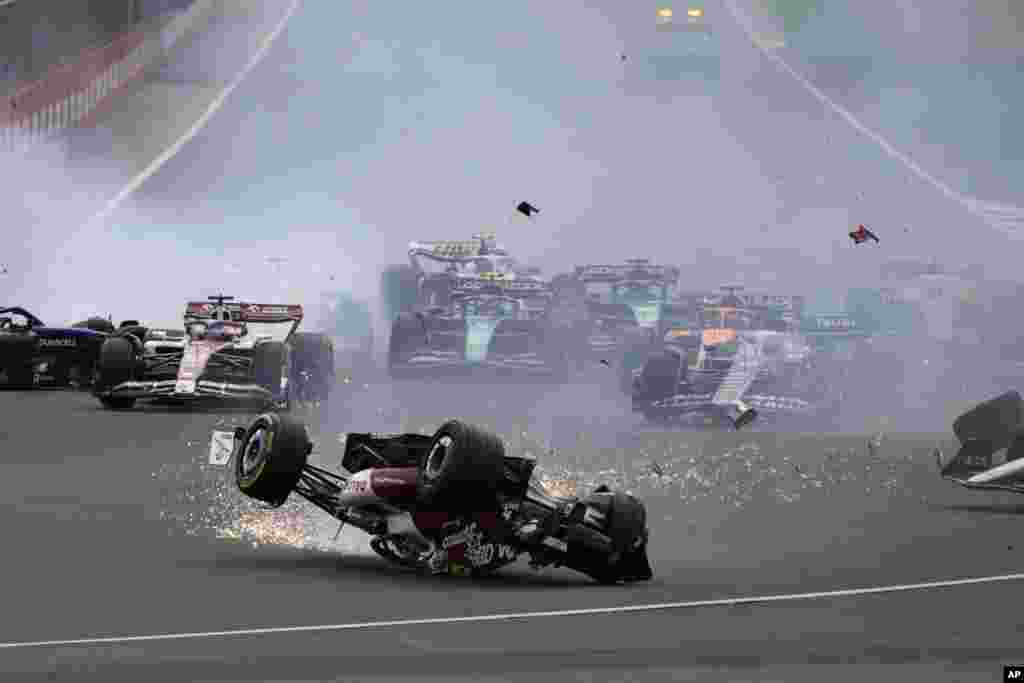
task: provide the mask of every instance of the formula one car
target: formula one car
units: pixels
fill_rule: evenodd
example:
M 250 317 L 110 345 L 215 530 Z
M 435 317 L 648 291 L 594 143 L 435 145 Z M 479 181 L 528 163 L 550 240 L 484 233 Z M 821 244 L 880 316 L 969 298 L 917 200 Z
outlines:
M 642 581 L 653 578 L 647 555 L 646 509 L 637 498 L 602 487 L 584 498 L 554 498 L 532 479 L 536 460 L 507 455 L 500 438 L 457 420 L 444 423 L 433 436 L 417 434 L 382 435 L 350 432 L 346 438 L 340 472 L 336 473 L 307 463 L 313 447 L 303 424 L 289 417 L 269 412 L 234 432 L 232 461 L 236 484 L 243 494 L 277 508 L 294 492 L 346 525 L 351 524 L 370 535 L 373 550 L 394 564 L 439 573 L 485 575 L 511 563 L 526 553 L 533 567 L 565 566 L 605 583 Z
M 827 375 L 804 338 L 794 328 L 798 314 L 787 309 L 799 308 L 800 297 L 776 297 L 738 296 L 734 291 L 700 307 L 700 329 L 671 329 L 666 335 L 663 348 L 646 360 L 641 368 L 634 372 L 632 391 L 633 410 L 654 421 L 669 421 L 687 417 L 702 417 L 715 423 L 727 420 L 737 429 L 751 422 L 759 415 L 822 417 L 833 407 Z
M 946 479 L 966 488 L 982 490 L 995 490 L 1024 493 L 1024 403 L 1018 391 L 1009 391 L 979 405 L 956 419 L 953 424 L 953 431 L 961 445 L 957 454 L 944 464 L 941 452 L 935 451 L 941 476 Z M 997 457 L 1002 453 L 1001 462 L 997 462 Z
M 41 320 L 23 308 L 13 307 L 0 309 L 0 371 L 6 375 L 7 385 L 16 388 L 31 388 L 39 384 L 66 386 L 73 380 L 83 384 L 91 380 L 95 363 L 107 334 L 84 327 L 54 327 L 45 325 Z
M 576 298 L 585 306 L 588 328 L 585 343 L 592 358 L 597 360 L 617 357 L 627 347 L 636 343 L 649 343 L 669 303 L 680 276 L 680 270 L 675 267 L 654 265 L 647 259 L 629 259 L 622 264 L 577 266 L 573 273 L 555 278 L 559 284 L 557 295 L 560 299 Z
M 399 301 L 399 312 L 392 323 L 388 349 L 388 367 L 392 377 L 411 377 L 491 374 L 564 380 L 569 370 L 569 350 L 564 336 L 552 322 L 551 310 L 553 299 L 551 284 L 540 277 L 536 269 L 522 266 L 488 235 L 466 242 L 412 242 L 409 247 L 410 268 L 394 269 L 385 274 L 385 298 Z
M 295 333 L 303 317 L 302 307 L 240 303 L 229 303 L 234 297 L 214 296 L 207 302 L 191 302 L 186 305 L 183 330 L 158 329 L 141 326 L 125 327 L 104 342 L 101 349 L 93 391 L 105 407 L 112 409 L 129 409 L 139 399 L 156 399 L 180 402 L 202 399 L 234 399 L 287 408 L 292 400 L 323 399 L 333 382 L 333 348 L 323 335 Z

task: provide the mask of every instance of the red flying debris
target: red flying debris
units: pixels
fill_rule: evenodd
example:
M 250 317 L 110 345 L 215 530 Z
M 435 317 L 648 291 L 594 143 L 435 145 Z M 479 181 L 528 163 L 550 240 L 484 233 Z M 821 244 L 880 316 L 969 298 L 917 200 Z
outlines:
M 875 241 L 876 243 L 880 242 L 879 238 L 871 231 L 866 228 L 863 224 L 857 226 L 856 230 L 849 233 L 849 237 L 853 240 L 855 244 L 860 244 L 870 239 Z

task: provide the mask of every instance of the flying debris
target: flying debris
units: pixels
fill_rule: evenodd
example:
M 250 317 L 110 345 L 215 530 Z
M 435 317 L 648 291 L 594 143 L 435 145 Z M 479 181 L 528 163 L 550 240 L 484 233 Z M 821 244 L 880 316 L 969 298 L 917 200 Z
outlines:
M 539 209 L 528 203 L 524 201 L 519 203 L 516 208 L 517 212 L 518 212 L 524 215 L 528 218 L 532 216 L 535 213 L 540 213 Z
M 876 243 L 880 242 L 879 238 L 862 224 L 858 225 L 857 229 L 848 233 L 850 238 L 853 240 L 856 245 L 863 243 L 870 239 L 875 241 Z

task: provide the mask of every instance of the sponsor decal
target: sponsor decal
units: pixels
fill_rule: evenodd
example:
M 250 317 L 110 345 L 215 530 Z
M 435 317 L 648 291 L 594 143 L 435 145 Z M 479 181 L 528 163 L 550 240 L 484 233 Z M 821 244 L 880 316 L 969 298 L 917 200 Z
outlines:
M 567 552 L 567 542 L 551 537 L 546 537 L 542 542 L 543 545 L 561 552 Z
M 706 346 L 714 346 L 726 343 L 734 340 L 737 336 L 736 330 L 725 328 L 707 329 L 702 332 L 702 343 Z
M 370 488 L 368 482 L 362 479 L 356 479 L 354 480 L 350 480 L 346 486 L 344 492 L 347 494 L 354 494 L 358 495 L 370 493 Z
M 512 561 L 516 559 L 518 555 L 514 548 L 508 545 L 502 544 L 497 546 L 497 559 L 500 561 Z
M 212 434 L 209 455 L 209 465 L 222 466 L 227 464 L 233 452 L 234 446 L 234 431 L 214 431 Z
M 816 319 L 817 327 L 823 329 L 851 329 L 856 327 L 855 321 L 849 318 L 841 317 L 830 318 L 820 317 Z
M 61 347 L 65 348 L 72 347 L 76 347 L 77 343 L 75 339 L 68 337 L 61 338 L 55 338 L 49 339 L 45 338 L 40 340 L 40 346 L 45 347 Z

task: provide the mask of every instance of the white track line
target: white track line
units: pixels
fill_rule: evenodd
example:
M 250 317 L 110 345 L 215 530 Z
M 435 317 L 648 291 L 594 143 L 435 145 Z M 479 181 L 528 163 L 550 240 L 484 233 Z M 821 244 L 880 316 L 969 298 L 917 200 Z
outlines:
M 96 214 L 88 221 L 87 225 L 92 225 L 105 219 L 117 209 L 121 203 L 151 177 L 201 131 L 216 112 L 222 107 L 226 100 L 248 75 L 265 57 L 271 47 L 301 4 L 303 0 L 292 0 L 287 11 L 271 32 L 264 36 L 258 49 L 243 68 L 217 96 L 193 125 L 146 168 L 134 178 Z
M 900 162 L 918 178 L 932 186 L 949 199 L 959 204 L 972 214 L 982 218 L 989 225 L 1009 234 L 1019 235 L 1024 209 L 984 201 L 964 195 L 929 173 L 912 159 L 898 150 L 883 137 L 863 124 L 847 110 L 833 100 L 797 71 L 779 55 L 766 48 L 758 38 L 753 28 L 753 19 L 736 4 L 735 0 L 722 0 L 728 10 L 750 40 L 761 53 L 784 70 L 819 101 L 841 117 L 853 128 L 873 141 L 890 157 Z
M 73 639 L 0 643 L 0 649 L 117 644 L 123 643 L 300 633 L 363 630 L 412 626 L 497 622 L 556 617 L 608 615 L 714 607 L 723 607 L 749 604 L 828 599 L 934 589 L 1024 580 L 1024 573 L 1011 574 L 959 579 L 803 593 L 743 597 L 594 608 L 491 614 L 457 617 L 421 618 L 383 621 L 358 622 L 328 625 L 292 626 L 131 636 L 97 637 Z

